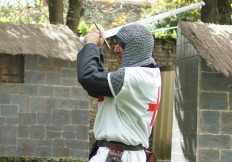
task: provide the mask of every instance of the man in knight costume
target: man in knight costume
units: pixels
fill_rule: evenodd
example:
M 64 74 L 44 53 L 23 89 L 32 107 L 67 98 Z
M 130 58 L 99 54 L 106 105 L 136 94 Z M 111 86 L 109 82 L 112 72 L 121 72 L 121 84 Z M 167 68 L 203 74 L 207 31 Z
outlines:
M 102 48 L 104 40 L 103 32 L 97 30 L 87 33 L 85 37 L 86 44 L 77 57 L 77 67 L 78 81 L 88 93 L 90 96 L 98 98 L 98 109 L 94 125 L 94 135 L 97 141 L 95 144 L 90 156 L 89 162 L 146 162 L 147 158 L 144 150 L 149 147 L 149 139 L 156 116 L 160 101 L 161 81 L 160 71 L 153 58 L 152 57 L 152 53 L 154 44 L 154 40 L 152 35 L 149 31 L 147 27 L 136 24 L 131 24 L 121 28 L 115 37 L 117 44 L 113 50 L 121 67 L 116 71 L 112 72 L 107 72 L 104 68 L 103 60 L 104 61 Z

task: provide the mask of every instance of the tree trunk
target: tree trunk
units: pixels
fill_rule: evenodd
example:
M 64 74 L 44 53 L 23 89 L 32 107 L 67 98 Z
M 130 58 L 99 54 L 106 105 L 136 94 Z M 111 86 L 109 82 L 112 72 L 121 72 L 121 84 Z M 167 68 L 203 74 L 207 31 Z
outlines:
M 67 15 L 67 20 L 66 25 L 75 33 L 77 33 L 77 28 L 79 24 L 80 18 L 83 10 L 82 5 L 83 7 L 83 0 L 69 0 L 69 7 Z
M 202 9 L 201 18 L 202 22 L 208 23 L 223 24 L 232 24 L 231 19 L 231 13 L 232 13 L 230 5 L 229 0 L 204 0 L 204 1 L 206 5 L 202 7 Z
M 49 14 L 49 20 L 51 24 L 64 24 L 63 15 L 64 8 L 63 4 L 63 0 L 48 0 Z

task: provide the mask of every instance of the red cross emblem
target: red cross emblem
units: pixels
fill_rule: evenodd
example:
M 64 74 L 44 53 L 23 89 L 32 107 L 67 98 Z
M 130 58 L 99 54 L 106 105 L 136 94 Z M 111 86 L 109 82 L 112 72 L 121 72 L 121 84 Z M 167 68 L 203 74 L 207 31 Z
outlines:
M 98 103 L 101 102 L 105 101 L 104 100 L 104 96 L 99 96 L 98 99 Z M 97 104 L 96 109 L 98 112 L 98 106 Z
M 160 86 L 158 89 L 158 95 L 157 102 L 155 103 L 148 103 L 149 107 L 147 110 L 148 111 L 152 111 L 153 113 L 152 118 L 150 124 L 150 126 L 153 126 L 154 124 L 156 114 L 160 104 Z
M 103 102 L 104 100 L 104 96 L 99 96 L 98 98 L 98 102 Z

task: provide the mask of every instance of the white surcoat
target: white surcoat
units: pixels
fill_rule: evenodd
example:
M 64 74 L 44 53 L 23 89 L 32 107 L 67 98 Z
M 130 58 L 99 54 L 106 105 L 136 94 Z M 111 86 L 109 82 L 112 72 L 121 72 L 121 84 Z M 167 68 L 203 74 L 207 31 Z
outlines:
M 108 75 L 108 82 L 113 95 L 113 97 L 100 97 L 98 103 L 98 110 L 94 126 L 94 134 L 96 139 L 98 140 L 115 141 L 122 142 L 128 145 L 137 145 L 142 144 L 144 148 L 149 148 L 149 139 L 155 119 L 160 101 L 161 81 L 160 71 L 159 68 L 133 67 L 126 67 L 125 70 L 124 82 L 122 88 L 116 96 L 111 81 L 110 72 Z M 126 161 L 141 162 L 146 160 L 144 151 L 125 151 L 121 160 Z M 91 159 L 91 162 L 97 162 L 101 161 L 105 159 L 108 153 L 108 148 L 102 147 L 98 151 L 97 155 Z

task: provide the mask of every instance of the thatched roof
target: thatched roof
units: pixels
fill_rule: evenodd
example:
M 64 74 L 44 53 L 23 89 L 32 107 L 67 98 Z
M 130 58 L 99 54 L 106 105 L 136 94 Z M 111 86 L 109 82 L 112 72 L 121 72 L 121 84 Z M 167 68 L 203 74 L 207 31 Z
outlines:
M 79 41 L 79 39 L 67 26 L 63 25 L 55 25 L 49 24 L 45 25 L 25 24 L 10 24 L 0 23 L 0 54 L 8 54 L 13 55 L 22 54 L 39 55 L 45 57 L 62 59 L 66 60 L 75 61 L 77 53 L 81 50 L 82 46 Z
M 206 24 L 202 23 L 184 22 L 180 22 L 179 25 L 180 28 L 182 33 L 190 42 L 196 49 L 199 55 L 204 58 L 209 66 L 217 71 L 222 73 L 226 76 L 232 76 L 232 26 L 230 25 L 226 25 Z

